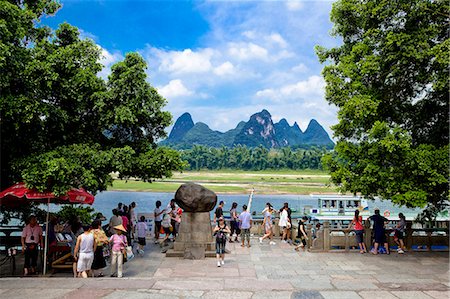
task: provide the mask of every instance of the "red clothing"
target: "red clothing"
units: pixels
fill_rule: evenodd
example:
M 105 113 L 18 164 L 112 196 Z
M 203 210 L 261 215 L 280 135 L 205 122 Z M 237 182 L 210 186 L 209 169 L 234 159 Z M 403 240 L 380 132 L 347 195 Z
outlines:
M 352 222 L 353 222 L 354 226 L 354 229 L 357 230 L 363 230 L 364 228 L 362 224 L 362 216 L 359 216 L 358 219 L 356 219 L 354 218 Z
M 124 228 L 128 230 L 129 221 L 127 217 L 125 216 L 121 216 L 122 220 L 122 224 L 124 227 Z

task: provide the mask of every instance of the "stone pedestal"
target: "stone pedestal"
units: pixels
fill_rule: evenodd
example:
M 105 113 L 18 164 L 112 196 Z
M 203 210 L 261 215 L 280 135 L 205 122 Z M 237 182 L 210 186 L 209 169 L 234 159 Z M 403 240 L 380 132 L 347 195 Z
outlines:
M 184 212 L 182 215 L 182 220 L 177 238 L 176 239 L 173 250 L 167 251 L 166 256 L 177 257 L 183 257 L 187 259 L 203 259 L 206 257 L 215 257 L 215 243 L 212 236 L 212 229 L 210 217 L 210 212 Z

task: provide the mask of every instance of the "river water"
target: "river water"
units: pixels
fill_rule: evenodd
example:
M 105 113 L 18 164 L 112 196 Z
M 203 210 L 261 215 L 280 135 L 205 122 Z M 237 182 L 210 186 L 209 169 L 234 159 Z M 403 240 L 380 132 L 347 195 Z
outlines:
M 112 209 L 117 207 L 117 203 L 121 202 L 128 205 L 133 201 L 137 203 L 136 211 L 139 213 L 150 213 L 154 210 L 156 201 L 159 200 L 162 202 L 162 207 L 166 207 L 175 194 L 172 193 L 136 192 L 107 191 L 96 194 L 95 201 L 92 206 L 96 211 L 100 212 L 108 218 L 112 216 Z M 318 200 L 308 195 L 262 195 L 254 194 L 252 202 L 251 211 L 255 211 L 258 215 L 264 208 L 266 203 L 269 202 L 277 209 L 281 208 L 284 202 L 288 202 L 290 208 L 295 210 L 302 215 L 305 207 L 308 213 L 310 208 L 318 208 Z M 389 200 L 382 201 L 378 199 L 374 201 L 369 201 L 369 208 L 372 213 L 375 207 L 378 207 L 382 213 L 386 210 L 390 211 L 391 215 L 395 217 L 398 212 L 403 212 L 405 215 L 414 216 L 421 212 L 421 209 L 411 209 L 394 206 Z M 224 211 L 229 211 L 233 202 L 238 203 L 238 211 L 240 211 L 243 204 L 247 204 L 249 196 L 248 194 L 231 195 L 227 194 L 218 194 L 218 201 L 222 200 L 225 202 Z

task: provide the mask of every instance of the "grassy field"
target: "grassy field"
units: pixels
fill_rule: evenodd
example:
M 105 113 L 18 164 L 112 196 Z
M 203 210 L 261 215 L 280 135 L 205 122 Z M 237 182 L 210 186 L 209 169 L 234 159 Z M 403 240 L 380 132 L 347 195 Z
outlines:
M 126 191 L 172 192 L 175 192 L 181 184 L 188 182 L 194 182 L 202 185 L 218 193 L 248 193 L 253 187 L 259 194 L 299 194 L 322 193 L 335 193 L 337 188 L 325 186 L 329 180 L 329 176 L 326 172 L 315 170 L 295 171 L 289 170 L 273 171 L 246 171 L 225 170 L 221 171 L 189 171 L 181 173 L 176 173 L 170 178 L 149 183 L 132 180 L 125 181 L 121 180 L 115 180 L 112 187 L 107 190 Z

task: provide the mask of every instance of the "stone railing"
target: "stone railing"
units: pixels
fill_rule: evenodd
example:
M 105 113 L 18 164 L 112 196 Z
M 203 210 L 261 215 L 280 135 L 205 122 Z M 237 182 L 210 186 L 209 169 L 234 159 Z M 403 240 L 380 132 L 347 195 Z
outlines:
M 434 228 L 412 228 L 411 222 L 408 221 L 404 239 L 405 245 L 408 250 L 419 251 L 449 251 L 449 233 L 448 222 L 440 223 Z M 358 249 L 358 245 L 353 231 L 343 228 L 331 226 L 329 222 L 324 222 L 320 229 L 315 233 L 316 237 L 310 239 L 309 250 L 313 252 L 334 251 L 349 251 L 352 249 Z M 370 222 L 366 220 L 365 224 L 364 241 L 369 250 L 373 243 L 372 229 L 370 227 Z M 387 226 L 386 233 L 387 241 L 390 247 L 397 246 L 394 240 L 394 221 Z
M 307 246 L 310 252 L 315 252 L 342 251 L 359 250 L 353 230 L 348 230 L 346 225 L 342 226 L 334 225 L 327 221 L 325 221 L 318 230 L 314 224 L 306 223 L 306 230 L 308 237 Z M 404 239 L 405 245 L 408 250 L 419 251 L 449 251 L 449 221 L 439 221 L 432 224 L 433 228 L 423 228 L 416 224 L 412 228 L 412 222 L 408 221 Z M 373 243 L 373 236 L 370 221 L 364 221 L 365 225 L 364 242 L 369 250 Z M 396 247 L 397 245 L 394 241 L 394 228 L 397 221 L 390 221 L 386 229 L 386 235 L 388 243 L 390 247 Z M 257 219 L 253 221 L 251 232 L 254 236 L 261 236 L 264 234 L 263 219 Z M 282 232 L 278 224 L 278 218 L 274 219 L 273 232 L 275 238 L 279 238 Z M 295 240 L 297 235 L 297 219 L 294 219 L 291 233 L 292 239 Z

